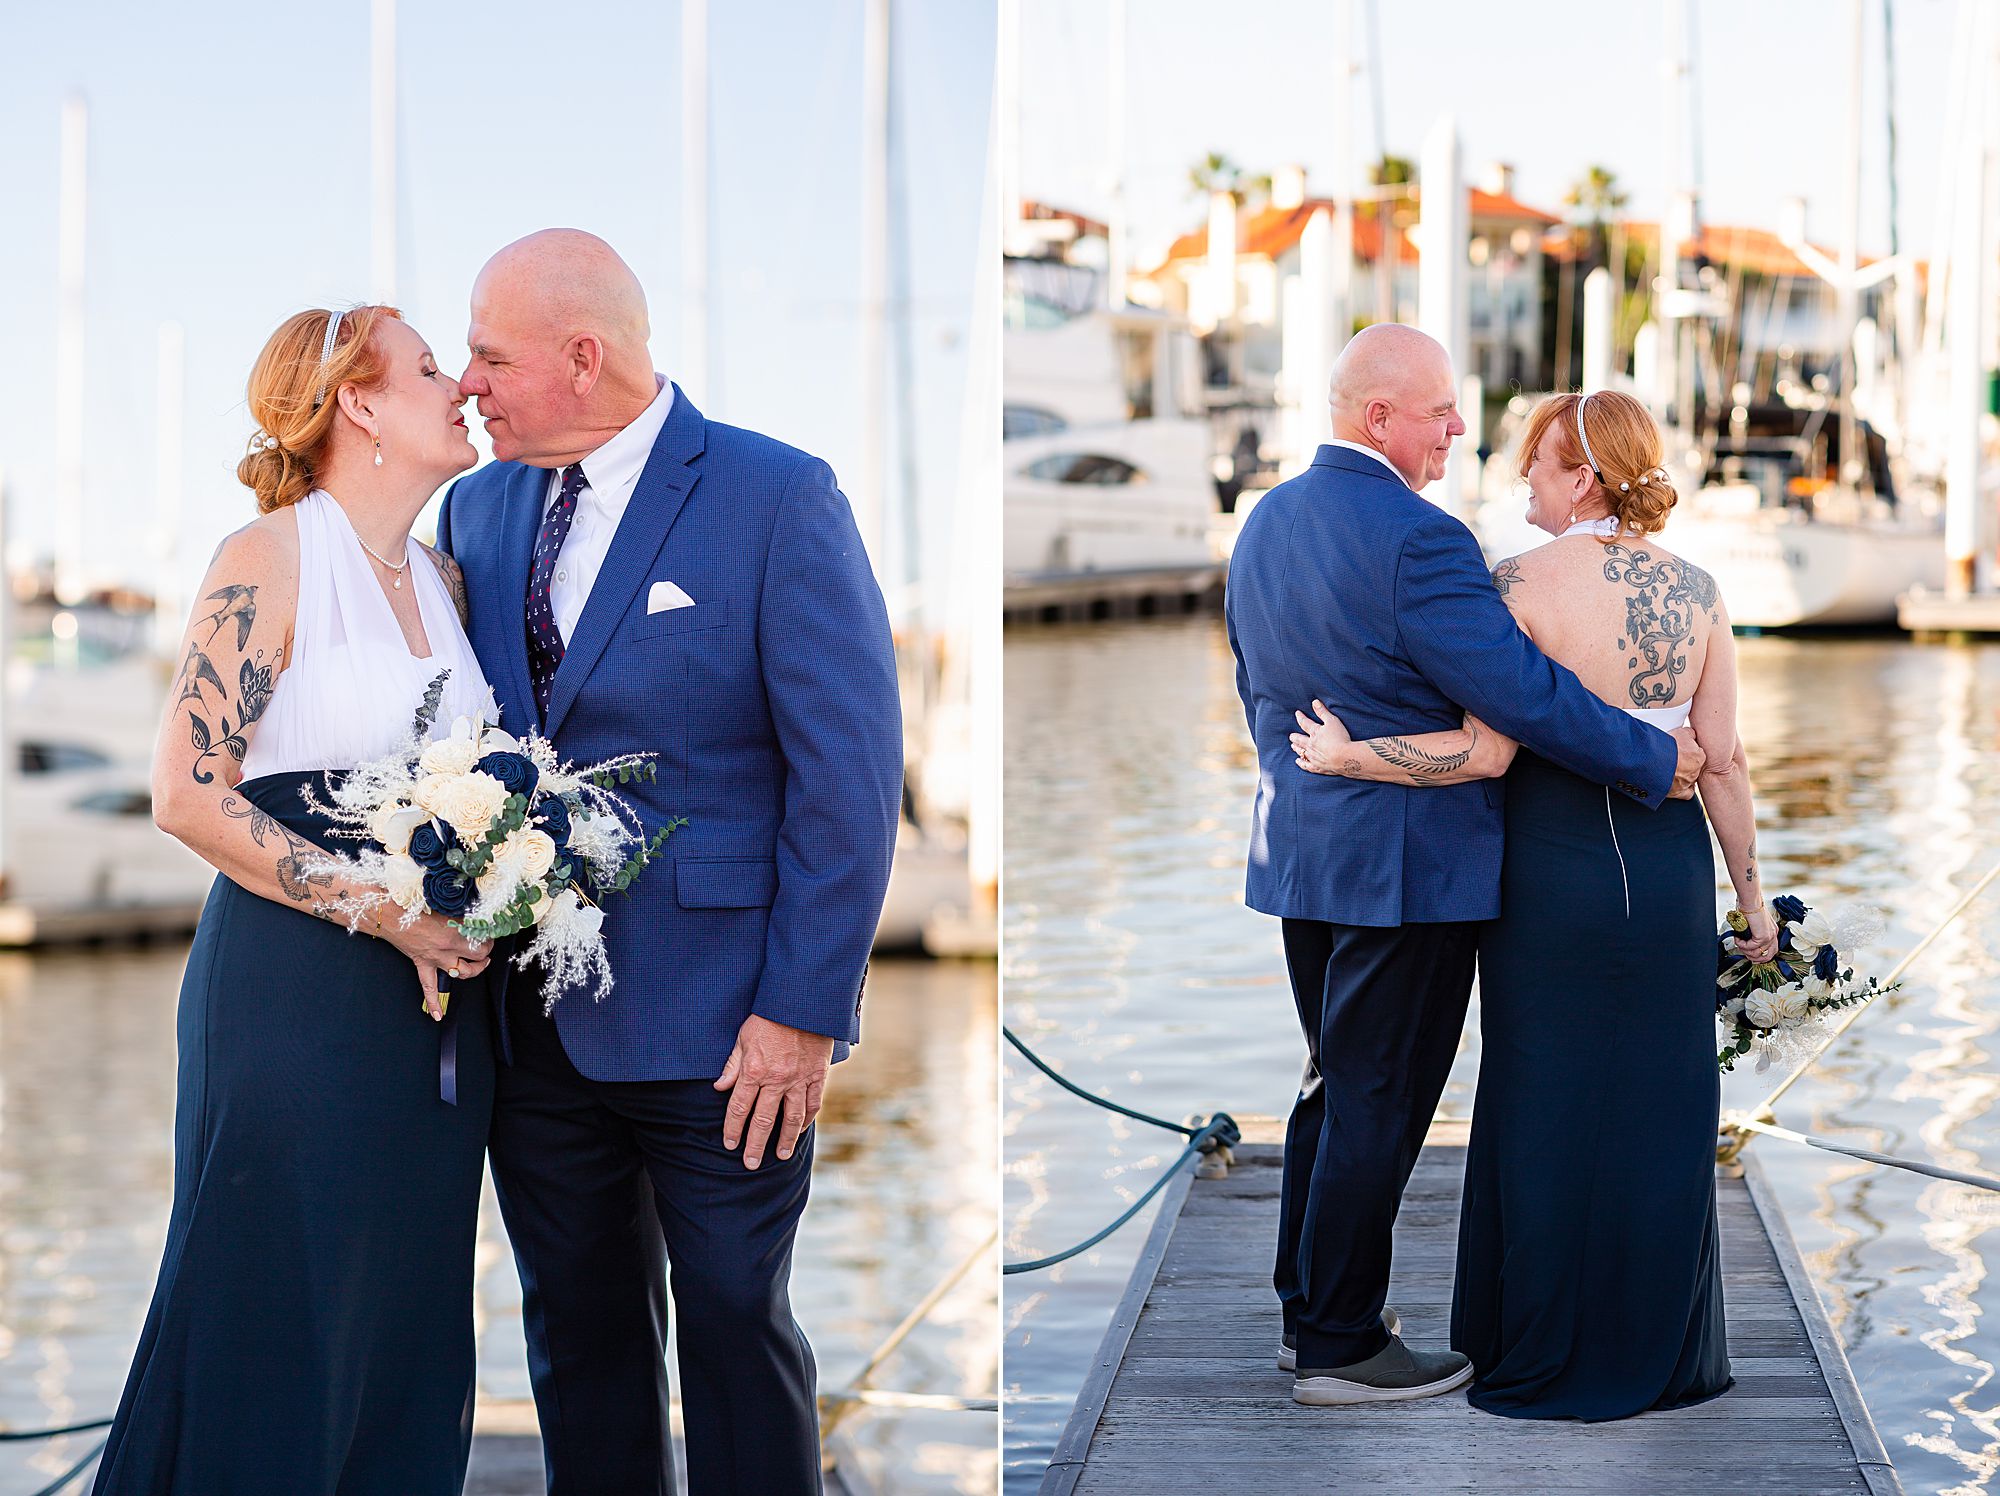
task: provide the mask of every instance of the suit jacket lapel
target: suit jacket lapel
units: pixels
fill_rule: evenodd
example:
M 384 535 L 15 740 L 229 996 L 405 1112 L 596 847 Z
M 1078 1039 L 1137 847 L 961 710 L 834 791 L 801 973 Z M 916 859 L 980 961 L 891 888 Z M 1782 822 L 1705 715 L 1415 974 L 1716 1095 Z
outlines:
M 624 512 L 553 682 L 545 735 L 553 738 L 587 677 L 647 576 L 699 473 L 689 465 L 704 451 L 704 419 L 676 385 L 674 404 Z
M 501 613 L 505 637 L 506 695 L 503 700 L 503 715 L 510 730 L 526 731 L 537 726 L 526 642 L 525 603 L 530 564 L 549 484 L 548 470 L 523 465 L 509 476 L 503 499 L 500 574 L 506 606 Z

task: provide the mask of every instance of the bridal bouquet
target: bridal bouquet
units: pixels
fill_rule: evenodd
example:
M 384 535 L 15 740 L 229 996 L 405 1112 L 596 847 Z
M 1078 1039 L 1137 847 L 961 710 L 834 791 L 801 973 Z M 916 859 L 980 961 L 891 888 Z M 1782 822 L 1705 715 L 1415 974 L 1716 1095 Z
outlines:
M 540 961 L 547 975 L 545 1013 L 567 985 L 588 983 L 598 1000 L 613 986 L 594 889 L 624 892 L 684 819 L 676 817 L 650 835 L 615 787 L 655 776 L 652 754 L 626 754 L 585 767 L 562 761 L 540 736 L 514 737 L 476 719 L 459 717 L 448 737 L 429 740 L 448 671 L 432 680 L 403 748 L 357 767 L 329 790 L 330 804 L 305 791 L 310 807 L 335 822 L 335 834 L 364 844 L 352 857 L 330 857 L 321 870 L 345 874 L 365 887 L 334 906 L 353 924 L 387 903 L 399 907 L 405 927 L 427 911 L 444 916 L 470 940 L 488 940 L 533 929 L 533 939 L 514 957 L 519 967 Z
M 1880 929 L 1878 916 L 1831 916 L 1814 911 L 1793 895 L 1784 895 L 1770 901 L 1779 936 L 1775 959 L 1755 963 L 1738 954 L 1735 941 L 1749 929 L 1747 917 L 1732 908 L 1718 940 L 1717 1014 L 1725 1039 L 1717 1059 L 1722 1072 L 1731 1072 L 1736 1060 L 1758 1049 L 1757 1072 L 1764 1072 L 1779 1051 L 1796 1048 L 1818 1028 L 1829 1011 L 1862 1003 L 1897 987 L 1881 988 L 1873 976 L 1858 984 L 1851 967 L 1843 965 L 1841 950 L 1870 939 Z

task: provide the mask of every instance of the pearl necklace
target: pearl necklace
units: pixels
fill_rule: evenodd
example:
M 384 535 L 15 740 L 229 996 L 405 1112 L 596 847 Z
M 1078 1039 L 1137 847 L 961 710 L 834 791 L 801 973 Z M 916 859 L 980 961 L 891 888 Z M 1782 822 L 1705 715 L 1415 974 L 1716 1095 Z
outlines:
M 371 557 L 394 574 L 394 589 L 401 590 L 403 583 L 403 573 L 409 564 L 408 549 L 408 541 L 406 537 L 404 560 L 400 563 L 392 563 L 378 553 L 363 540 L 356 531 L 356 540 Z

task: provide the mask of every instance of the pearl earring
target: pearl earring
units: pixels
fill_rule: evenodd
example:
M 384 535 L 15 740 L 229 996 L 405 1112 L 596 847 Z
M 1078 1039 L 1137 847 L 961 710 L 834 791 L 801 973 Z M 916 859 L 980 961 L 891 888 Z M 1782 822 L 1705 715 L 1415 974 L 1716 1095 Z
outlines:
M 383 461 L 379 436 L 374 443 L 375 450 L 374 455 L 373 465 L 378 468 L 382 466 Z

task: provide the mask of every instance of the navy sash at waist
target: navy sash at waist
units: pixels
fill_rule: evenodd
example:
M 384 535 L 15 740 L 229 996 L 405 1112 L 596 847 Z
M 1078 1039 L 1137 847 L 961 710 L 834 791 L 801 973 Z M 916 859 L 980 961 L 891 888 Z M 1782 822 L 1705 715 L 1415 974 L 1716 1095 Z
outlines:
M 276 772 L 240 782 L 235 791 L 286 829 L 330 853 L 350 853 L 373 844 L 336 836 L 337 823 L 308 804 L 303 793 L 308 787 L 323 804 L 346 775 L 346 770 Z M 448 1005 L 440 1027 L 440 1098 L 448 1104 L 458 1105 L 458 1040 L 456 1011 Z M 446 990 L 442 972 L 438 977 L 440 993 Z

